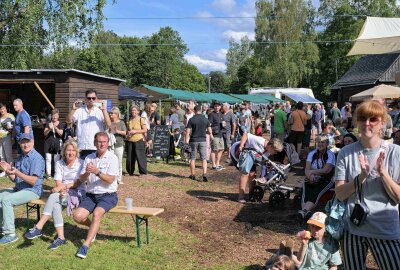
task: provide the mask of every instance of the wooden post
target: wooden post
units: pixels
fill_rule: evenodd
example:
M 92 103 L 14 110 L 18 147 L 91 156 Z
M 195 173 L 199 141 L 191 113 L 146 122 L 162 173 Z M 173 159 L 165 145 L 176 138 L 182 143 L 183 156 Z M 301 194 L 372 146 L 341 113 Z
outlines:
M 34 84 L 39 91 L 51 107 L 53 109 L 55 108 L 51 101 L 48 98 L 44 92 L 37 83 L 38 82 L 34 81 Z

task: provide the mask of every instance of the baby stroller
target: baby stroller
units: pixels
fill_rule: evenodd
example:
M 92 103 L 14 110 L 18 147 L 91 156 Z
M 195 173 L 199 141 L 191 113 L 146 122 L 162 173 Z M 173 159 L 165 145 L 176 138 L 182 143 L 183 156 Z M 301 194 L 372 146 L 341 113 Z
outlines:
M 284 150 L 289 158 L 289 164 L 285 165 L 273 162 L 266 157 L 263 157 L 263 161 L 259 165 L 261 169 L 260 177 L 254 179 L 256 186 L 251 190 L 250 195 L 251 200 L 257 202 L 261 202 L 266 191 L 270 192 L 269 201 L 270 206 L 274 208 L 282 204 L 284 200 L 289 198 L 291 193 L 295 192 L 296 188 L 285 185 L 291 166 L 294 162 L 290 159 L 292 150 L 289 144 L 284 143 Z

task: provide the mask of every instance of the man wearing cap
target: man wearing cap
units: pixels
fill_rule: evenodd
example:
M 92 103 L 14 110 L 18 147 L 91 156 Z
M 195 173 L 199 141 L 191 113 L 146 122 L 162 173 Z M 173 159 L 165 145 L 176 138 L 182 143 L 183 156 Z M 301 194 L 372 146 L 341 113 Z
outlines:
M 299 251 L 297 256 L 292 256 L 293 260 L 298 267 L 303 270 L 320 269 L 336 270 L 338 265 L 343 264 L 340 256 L 338 243 L 333 241 L 328 237 L 325 236 L 325 222 L 327 215 L 321 212 L 315 212 L 307 222 L 310 227 L 311 235 L 300 233 L 298 234 L 301 242 Z
M 224 169 L 224 167 L 220 165 L 220 162 L 224 148 L 224 143 L 222 133 L 222 129 L 223 115 L 221 112 L 221 103 L 217 101 L 214 104 L 214 111 L 209 114 L 208 119 L 211 125 L 212 132 L 213 138 L 211 141 L 211 148 L 212 152 L 211 153 L 212 169 L 219 171 Z
M 79 249 L 76 256 L 83 259 L 86 258 L 90 243 L 92 242 L 100 228 L 100 222 L 104 214 L 116 206 L 118 201 L 117 192 L 118 185 L 117 181 L 118 169 L 118 159 L 116 155 L 108 150 L 109 136 L 104 132 L 97 132 L 94 137 L 94 144 L 96 147 L 96 152 L 89 155 L 85 158 L 79 182 L 86 183 L 86 196 L 79 205 L 79 208 L 74 211 L 73 216 L 75 222 L 90 227 L 84 243 Z M 93 214 L 92 220 L 87 219 L 92 212 Z
M 32 200 L 40 198 L 42 191 L 42 185 L 45 166 L 45 162 L 43 158 L 34 148 L 34 142 L 32 136 L 28 133 L 22 133 L 19 138 L 19 143 L 22 153 L 18 157 L 14 168 L 11 164 L 1 160 L 0 165 L 6 173 L 9 179 L 15 183 L 15 187 L 10 189 L 5 189 L 0 191 L 0 224 L 2 224 L 1 230 L 4 236 L 0 240 L 0 245 L 8 244 L 19 240 L 15 233 L 14 206 L 22 205 Z

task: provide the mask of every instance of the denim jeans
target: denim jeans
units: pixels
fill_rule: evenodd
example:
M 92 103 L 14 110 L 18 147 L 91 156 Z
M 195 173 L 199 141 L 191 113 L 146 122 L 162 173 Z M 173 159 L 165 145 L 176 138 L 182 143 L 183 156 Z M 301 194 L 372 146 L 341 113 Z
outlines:
M 10 234 L 15 234 L 15 225 L 14 206 L 22 205 L 32 200 L 40 198 L 40 196 L 33 192 L 29 190 L 24 189 L 16 192 L 12 189 L 6 189 L 4 190 L 0 190 L 0 222 L 2 225 L 3 232 L 5 235 Z

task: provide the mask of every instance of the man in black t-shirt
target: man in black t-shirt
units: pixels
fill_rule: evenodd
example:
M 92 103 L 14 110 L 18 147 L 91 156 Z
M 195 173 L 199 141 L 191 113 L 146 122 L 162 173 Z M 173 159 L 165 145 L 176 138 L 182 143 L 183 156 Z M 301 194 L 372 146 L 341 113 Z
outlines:
M 191 172 L 190 179 L 196 180 L 195 173 L 195 162 L 196 158 L 197 150 L 199 150 L 201 161 L 202 159 L 203 177 L 203 181 L 206 182 L 208 181 L 207 168 L 207 151 L 206 136 L 207 130 L 210 134 L 210 138 L 213 139 L 213 136 L 209 121 L 202 114 L 201 104 L 195 107 L 195 114 L 189 121 L 186 128 L 186 133 L 185 142 L 189 144 L 191 148 L 190 163 L 190 168 Z
M 221 102 L 214 102 L 214 111 L 209 114 L 208 119 L 211 125 L 213 139 L 211 139 L 211 148 L 212 152 L 211 153 L 212 169 L 219 171 L 224 169 L 224 167 L 220 165 L 220 161 L 222 154 L 224 150 L 223 129 L 222 122 L 223 124 L 223 115 L 221 112 Z

